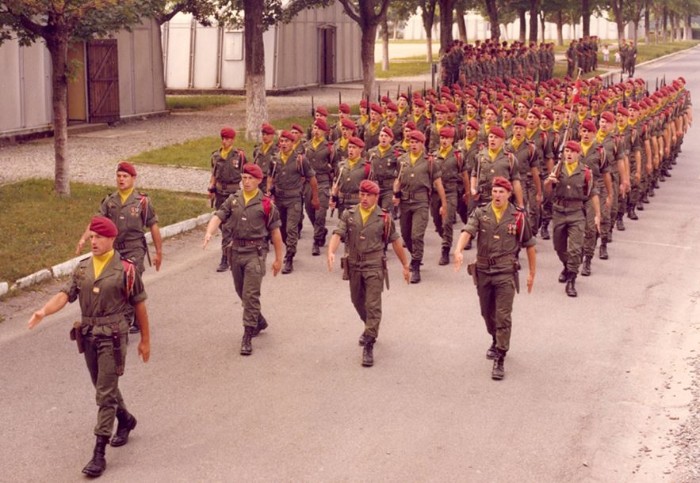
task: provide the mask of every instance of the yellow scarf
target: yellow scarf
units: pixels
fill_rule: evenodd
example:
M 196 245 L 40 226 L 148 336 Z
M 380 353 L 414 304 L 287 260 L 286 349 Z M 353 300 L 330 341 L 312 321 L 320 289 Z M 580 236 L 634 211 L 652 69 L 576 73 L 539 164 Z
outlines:
M 369 125 L 369 132 L 372 134 L 376 133 L 379 130 L 380 124 L 379 122 L 375 123 L 374 122 L 370 122 Z
M 587 113 L 581 114 L 579 112 L 578 116 L 579 122 L 582 123 L 587 117 Z
M 409 139 L 404 139 L 401 144 L 402 148 L 406 151 L 408 151 L 410 144 L 408 140 Z
M 600 144 L 602 144 L 605 139 L 606 139 L 607 135 L 602 129 L 599 129 L 596 134 L 596 141 Z
M 492 210 L 495 216 L 497 223 L 501 220 L 504 213 L 507 207 L 507 203 L 502 207 L 501 208 L 497 208 L 494 203 L 491 203 Z
M 233 149 L 233 146 L 232 146 L 228 148 L 221 147 L 220 150 L 220 155 L 223 159 L 227 159 L 228 156 Z
M 354 159 L 349 158 L 347 159 L 348 167 L 351 170 L 355 167 L 360 160 L 362 158 L 358 157 Z
M 261 146 L 261 150 L 262 154 L 267 154 L 273 143 L 272 142 L 265 144 L 264 142 Z
M 552 127 L 554 131 L 560 132 L 563 125 L 563 121 L 555 122 L 557 121 L 554 121 Z
M 522 143 L 523 143 L 524 139 L 518 139 L 515 137 L 514 136 L 511 140 L 511 144 L 514 150 L 518 150 Z
M 469 150 L 476 140 L 477 138 L 475 137 L 472 139 L 465 138 L 465 147 L 467 151 Z
M 367 123 L 369 118 L 368 117 L 367 115 L 361 115 L 359 119 L 359 123 L 362 125 L 366 124 Z
M 584 156 L 587 156 L 588 151 L 592 145 L 593 144 L 592 142 L 588 143 L 581 141 L 580 143 L 582 150 Z
M 349 142 L 349 139 L 347 139 L 343 137 L 342 136 L 339 140 L 339 147 L 344 150 L 346 149 Z
M 257 188 L 250 192 L 243 190 L 243 196 L 245 205 L 247 206 L 250 201 L 258 195 L 259 189 Z
M 619 132 L 621 133 L 625 130 L 628 125 L 628 122 L 617 122 L 616 126 L 617 126 Z
M 415 155 L 413 153 L 409 153 L 409 157 L 411 164 L 411 165 L 415 165 L 417 161 L 421 156 L 423 153 L 421 152 Z
M 133 193 L 134 189 L 132 186 L 132 188 L 125 190 L 118 190 L 120 198 L 122 205 L 124 204 L 129 197 L 129 196 Z
M 537 127 L 533 129 L 527 128 L 526 129 L 526 137 L 529 139 L 527 140 L 531 140 L 538 128 Z
M 380 145 L 378 145 L 378 151 L 381 157 L 383 157 L 389 150 L 390 152 L 391 147 L 390 145 L 385 148 L 384 148 Z
M 445 148 L 446 149 L 440 148 L 439 152 L 439 156 L 443 158 L 444 160 L 448 156 L 452 149 L 451 145 Z
M 364 225 L 366 224 L 369 217 L 374 211 L 376 206 L 376 204 L 365 210 L 361 205 L 356 205 L 358 206 L 361 217 L 362 223 Z
M 576 163 L 564 163 L 568 176 L 571 176 L 577 167 L 578 166 L 578 162 L 574 162 Z
M 387 119 L 386 122 L 387 126 L 391 128 L 396 124 L 397 119 L 395 118 L 393 119 Z
M 501 151 L 501 147 L 495 150 L 490 149 L 492 148 L 488 148 L 488 153 L 491 160 L 492 161 L 494 161 Z
M 290 157 L 293 151 L 289 150 L 291 151 L 287 154 L 284 153 L 280 151 L 279 156 L 280 154 L 280 159 L 283 165 L 287 165 L 286 164 Z
M 94 276 L 96 280 L 99 277 L 106 265 L 110 262 L 113 257 L 114 253 L 114 249 L 113 249 L 101 255 L 93 255 L 93 262 Z
M 325 138 L 323 137 L 322 137 L 318 140 L 317 141 L 314 137 L 312 140 L 312 146 L 314 150 L 318 149 L 319 146 L 324 142 L 325 142 Z
M 506 130 L 513 124 L 513 120 L 509 121 L 505 121 L 505 120 L 501 122 L 501 127 L 505 130 Z

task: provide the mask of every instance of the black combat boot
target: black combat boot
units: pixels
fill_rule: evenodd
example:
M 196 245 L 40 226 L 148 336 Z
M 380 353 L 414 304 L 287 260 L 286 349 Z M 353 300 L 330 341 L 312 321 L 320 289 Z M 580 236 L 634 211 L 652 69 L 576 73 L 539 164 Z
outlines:
M 320 254 L 320 248 L 317 242 L 315 240 L 312 247 L 312 256 L 319 256 Z
M 486 358 L 489 360 L 495 360 L 498 356 L 499 355 L 498 351 L 496 347 L 496 341 L 493 337 L 491 346 L 489 348 L 486 353 Z
M 540 232 L 542 239 L 547 240 L 549 240 L 551 237 L 548 229 L 549 223 L 548 221 L 543 221 L 542 224 Z
M 374 361 L 373 356 L 373 346 L 375 342 L 375 338 L 370 336 L 365 336 L 365 342 L 363 351 L 362 362 L 362 366 L 369 367 L 373 366 Z
M 592 257 L 590 256 L 584 256 L 583 264 L 581 272 L 582 277 L 583 276 L 590 276 L 591 274 L 591 267 Z
M 420 266 L 421 262 L 418 260 L 412 260 L 411 265 L 410 283 L 415 284 L 420 283 L 421 279 L 420 272 Z
M 248 355 L 252 354 L 253 349 L 252 348 L 252 341 L 253 327 L 246 326 L 245 329 L 244 334 L 242 338 L 240 352 L 241 355 Z
M 118 409 L 116 414 L 118 422 L 117 430 L 110 442 L 110 446 L 117 447 L 127 444 L 130 432 L 136 427 L 137 421 L 135 417 L 127 411 L 123 409 Z
M 97 477 L 101 475 L 106 468 L 105 450 L 109 440 L 109 436 L 96 436 L 96 442 L 92 458 L 83 469 L 82 472 L 87 475 L 93 477 Z
M 609 257 L 607 250 L 607 241 L 602 241 L 600 246 L 599 249 L 599 258 L 603 260 L 607 260 Z
M 636 204 L 636 210 L 639 211 L 644 211 L 644 210 L 643 197 L 640 197 L 640 198 Z M 643 195 L 646 196 L 646 193 Z
M 228 270 L 229 268 L 227 256 L 222 250 L 222 254 L 221 258 L 220 263 L 216 270 L 218 272 L 224 272 Z
M 449 263 L 449 248 L 445 247 L 442 247 L 442 251 L 441 256 L 438 263 L 442 266 L 443 265 L 448 265 Z
M 577 292 L 575 286 L 575 282 L 577 275 L 575 272 L 569 272 L 569 274 L 567 282 L 565 289 L 566 294 L 570 297 L 575 297 L 577 296 Z
M 256 337 L 260 332 L 264 330 L 268 327 L 268 323 L 262 314 L 260 313 L 258 318 L 258 322 L 256 327 L 252 329 L 251 337 Z
M 618 213 L 617 215 L 616 228 L 618 231 L 625 231 L 625 227 L 623 219 L 624 215 L 624 213 Z
M 634 205 L 628 208 L 628 216 L 630 220 L 638 220 L 638 216 L 636 213 Z
M 566 267 L 564 267 L 562 271 L 560 273 L 558 277 L 558 282 L 561 283 L 565 283 L 567 280 L 568 273 Z
M 326 242 L 327 235 L 329 230 L 326 228 L 324 228 L 323 236 L 319 243 L 318 242 L 319 247 L 321 247 L 325 246 Z
M 283 267 L 281 271 L 282 274 L 287 274 L 292 273 L 293 269 L 293 257 L 289 255 L 285 257 Z
M 641 199 L 642 204 L 649 204 L 650 202 L 649 197 L 649 193 L 651 190 L 651 188 L 648 188 L 643 194 L 642 198 Z M 639 206 L 636 208 L 641 209 Z
M 497 356 L 494 360 L 491 376 L 493 380 L 501 380 L 505 377 L 504 364 L 505 354 L 497 350 Z

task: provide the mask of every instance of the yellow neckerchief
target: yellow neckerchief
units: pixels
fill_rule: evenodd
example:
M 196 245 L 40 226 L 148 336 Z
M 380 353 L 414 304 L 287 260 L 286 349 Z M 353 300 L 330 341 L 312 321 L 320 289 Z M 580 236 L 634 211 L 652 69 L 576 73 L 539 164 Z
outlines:
M 361 158 L 359 155 L 356 159 L 347 158 L 347 161 L 349 170 L 352 170 L 357 164 L 360 160 Z
M 581 141 L 580 143 L 582 150 L 584 156 L 587 156 L 588 151 L 592 145 L 593 143 L 592 141 L 588 143 Z
M 406 151 L 408 151 L 410 144 L 408 140 L 409 139 L 404 139 L 401 144 L 402 148 Z
M 554 131 L 560 132 L 563 125 L 563 121 L 555 122 L 557 121 L 553 122 L 552 127 Z
M 601 145 L 606 138 L 608 134 L 601 129 L 599 129 L 596 134 L 596 141 Z
M 396 124 L 397 119 L 396 118 L 394 119 L 388 119 L 385 121 L 387 126 L 391 128 Z
M 616 124 L 617 130 L 618 128 L 619 133 L 622 133 L 627 127 L 629 123 L 630 122 L 626 122 L 622 123 L 618 122 Z
M 474 120 L 476 119 L 476 115 L 473 115 L 471 116 L 467 114 L 465 117 L 465 118 L 467 121 Z
M 372 134 L 376 133 L 378 130 L 380 126 L 380 124 L 379 122 L 373 123 L 375 122 L 370 122 L 369 125 L 369 132 Z
M 293 143 L 292 150 L 293 152 L 298 150 L 298 148 L 301 143 L 301 137 L 297 142 Z
M 368 115 L 361 115 L 359 119 L 359 123 L 363 125 L 367 123 L 369 118 Z
M 380 155 L 380 157 L 382 157 L 391 149 L 391 145 L 390 145 L 385 148 L 384 148 L 380 145 L 378 145 L 378 151 Z
M 364 225 L 366 224 L 369 217 L 374 211 L 376 207 L 376 204 L 371 206 L 370 208 L 365 210 L 362 206 L 358 204 L 358 208 L 361 216 L 362 224 Z
M 513 124 L 513 120 L 509 121 L 507 121 L 503 120 L 501 123 L 501 127 L 505 130 L 506 130 Z
M 519 140 L 515 137 L 514 136 L 511 140 L 511 145 L 513 148 L 513 149 L 517 151 L 525 139 L 523 138 Z
M 527 128 L 526 126 L 526 130 L 525 133 L 528 140 L 532 140 L 533 137 L 536 132 L 537 132 L 538 128 L 539 127 L 535 127 L 534 129 Z
M 443 158 L 444 159 L 448 158 L 447 157 L 450 153 L 452 149 L 452 146 L 447 146 L 445 149 L 441 148 L 439 150 L 439 156 Z
M 631 118 L 628 120 L 628 124 L 632 127 L 635 127 L 639 119 L 633 121 Z
M 312 146 L 314 150 L 318 149 L 319 146 L 324 142 L 325 142 L 325 137 L 322 137 L 318 140 L 315 139 L 317 138 L 312 138 Z
M 502 148 L 498 148 L 497 150 L 493 150 L 490 148 L 488 148 L 488 154 L 492 162 L 493 161 L 494 161 L 499 154 L 501 152 Z
M 113 249 L 101 255 L 93 255 L 93 260 L 94 278 L 97 279 L 100 275 L 105 267 L 111 260 L 114 254 L 114 249 Z
M 231 146 L 228 148 L 221 147 L 220 150 L 220 155 L 223 159 L 227 159 L 228 156 L 233 149 L 233 146 Z
M 508 205 L 507 203 L 502 207 L 501 208 L 497 208 L 494 203 L 491 203 L 491 207 L 496 219 L 497 223 L 499 223 Z
M 578 162 L 574 162 L 576 163 L 564 163 L 568 176 L 571 176 L 578 166 Z
M 404 109 L 399 108 L 398 111 L 398 116 L 401 117 L 402 117 L 407 108 L 402 108 Z
M 132 193 L 133 193 L 134 189 L 133 187 L 126 190 L 118 190 L 118 191 L 122 205 L 124 204 L 129 197 Z
M 281 151 L 279 152 L 280 159 L 283 165 L 285 165 L 291 156 L 291 155 L 293 152 L 293 150 L 289 150 L 291 151 L 287 154 L 286 154 Z
M 415 155 L 414 154 L 409 152 L 409 156 L 410 162 L 412 166 L 416 164 L 417 160 L 420 158 L 423 153 L 422 151 Z
M 436 122 L 435 124 L 436 132 L 440 133 L 439 132 L 442 128 L 443 127 L 448 124 L 445 122 Z
M 473 139 L 465 138 L 464 142 L 466 150 L 468 151 L 477 139 L 476 135 Z
M 349 139 L 347 139 L 343 137 L 342 136 L 339 140 L 339 147 L 343 150 L 345 150 L 346 149 L 349 142 Z
M 588 116 L 587 115 L 587 113 L 581 114 L 577 113 L 578 119 L 581 124 Z
M 489 134 L 492 127 L 492 125 L 484 123 L 486 124 L 483 125 L 486 135 L 488 135 Z
M 593 118 L 597 118 L 600 113 L 600 111 L 596 109 L 597 110 L 591 110 L 591 117 Z
M 416 116 L 414 113 L 413 118 L 413 119 L 416 124 L 416 126 L 423 115 Z
M 268 143 L 263 143 L 261 146 L 261 153 L 263 154 L 267 154 L 267 153 L 273 144 L 272 142 Z
M 427 110 L 424 112 L 424 116 L 429 120 L 432 119 L 432 116 L 429 110 Z
M 243 193 L 244 203 L 246 207 L 250 201 L 258 195 L 259 190 L 260 189 L 256 188 L 253 191 L 249 192 L 243 189 Z

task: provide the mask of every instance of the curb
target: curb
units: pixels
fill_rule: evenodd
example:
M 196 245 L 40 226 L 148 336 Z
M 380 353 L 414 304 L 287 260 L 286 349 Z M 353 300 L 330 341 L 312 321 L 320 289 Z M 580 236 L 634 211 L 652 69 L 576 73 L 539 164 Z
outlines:
M 10 292 L 26 288 L 30 286 L 52 278 L 60 278 L 71 274 L 79 262 L 90 254 L 84 254 L 53 266 L 49 269 L 45 268 L 17 280 L 11 285 L 7 282 L 0 282 L 0 298 Z M 207 223 L 213 215 L 212 213 L 206 213 L 197 217 L 186 220 L 164 227 L 160 230 L 161 236 L 164 239 L 192 230 L 199 226 Z M 147 242 L 151 245 L 152 241 L 151 234 L 147 232 L 146 237 Z

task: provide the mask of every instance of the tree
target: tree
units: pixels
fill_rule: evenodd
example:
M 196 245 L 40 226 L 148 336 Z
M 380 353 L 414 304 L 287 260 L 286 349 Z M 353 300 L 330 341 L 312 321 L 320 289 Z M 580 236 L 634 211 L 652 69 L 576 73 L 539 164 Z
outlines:
M 54 183 L 54 191 L 61 196 L 70 196 L 70 163 L 66 156 L 67 136 L 67 91 L 70 69 L 68 62 L 68 47 L 71 42 L 105 36 L 128 27 L 139 22 L 142 16 L 148 12 L 150 6 L 142 0 L 0 0 L 0 44 L 5 41 L 16 38 L 22 46 L 28 46 L 42 38 L 50 55 L 52 68 L 51 76 L 55 166 Z
M 191 13 L 200 24 L 207 26 L 211 25 L 211 18 L 216 14 L 216 10 L 214 2 L 207 0 L 181 0 L 177 1 L 163 0 L 154 0 L 152 3 L 152 17 L 161 25 L 171 20 L 177 13 Z
M 433 60 L 432 47 L 432 33 L 435 17 L 437 0 L 420 0 L 419 5 L 421 9 L 421 17 L 424 29 L 426 33 L 427 55 L 427 61 L 432 64 Z
M 529 15 L 530 13 L 529 22 L 530 26 L 529 37 L 529 42 L 537 42 L 538 38 L 538 24 L 539 4 L 539 0 L 530 0 L 530 4 Z
M 392 29 L 394 34 L 394 39 L 396 39 L 396 34 L 399 28 L 403 28 L 410 17 L 415 14 L 418 7 L 418 0 L 392 0 L 385 16 L 381 24 L 382 52 L 382 70 L 386 72 L 389 68 L 389 30 Z
M 339 0 L 348 16 L 352 19 L 360 26 L 361 32 L 361 57 L 363 76 L 364 94 L 367 95 L 373 91 L 375 80 L 375 66 L 374 45 L 376 37 L 378 25 L 386 14 L 389 4 L 389 0 Z
M 452 34 L 453 18 L 454 18 L 453 13 L 456 0 L 438 0 L 440 8 L 440 50 L 441 54 L 446 53 L 453 40 Z
M 484 0 L 484 4 L 490 24 L 491 35 L 491 39 L 498 41 L 500 37 L 499 10 L 497 3 L 497 0 Z

